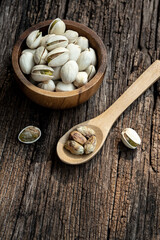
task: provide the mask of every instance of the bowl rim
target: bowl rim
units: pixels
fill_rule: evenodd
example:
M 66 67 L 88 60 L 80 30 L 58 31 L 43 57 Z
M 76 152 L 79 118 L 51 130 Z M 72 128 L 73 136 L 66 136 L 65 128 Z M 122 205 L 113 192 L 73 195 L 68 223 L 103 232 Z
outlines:
M 82 29 L 85 32 L 93 37 L 98 44 L 100 52 L 103 57 L 102 61 L 95 75 L 88 83 L 81 87 L 71 91 L 63 92 L 53 92 L 42 89 L 36 86 L 29 81 L 25 76 L 21 70 L 19 64 L 19 54 L 18 54 L 21 49 L 22 44 L 30 33 L 35 30 L 48 26 L 54 20 L 52 19 L 53 20 L 48 20 L 41 22 L 38 23 L 32 26 L 23 32 L 18 39 L 15 44 L 13 48 L 12 55 L 12 64 L 14 71 L 20 82 L 21 82 L 28 88 L 32 91 L 39 94 L 43 96 L 58 98 L 71 97 L 75 96 L 78 94 L 85 92 L 89 90 L 95 85 L 96 85 L 99 80 L 103 77 L 106 68 L 107 56 L 106 49 L 104 44 L 100 37 L 97 34 L 97 33 L 90 28 L 83 24 L 70 20 L 62 19 L 65 23 L 67 25 Z

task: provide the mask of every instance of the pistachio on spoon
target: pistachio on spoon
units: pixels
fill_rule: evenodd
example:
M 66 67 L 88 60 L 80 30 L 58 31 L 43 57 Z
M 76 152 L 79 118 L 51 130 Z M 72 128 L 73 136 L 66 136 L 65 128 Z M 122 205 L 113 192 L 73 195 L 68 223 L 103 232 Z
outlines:
M 128 148 L 132 149 L 136 149 L 138 145 L 142 144 L 141 143 L 141 140 L 139 136 L 135 130 L 131 128 L 127 128 L 122 131 L 122 135 L 121 137 L 123 142 Z
M 34 126 L 28 126 L 26 127 L 19 133 L 18 138 L 19 141 L 26 144 L 30 144 L 36 142 L 41 136 L 41 130 L 38 128 Z

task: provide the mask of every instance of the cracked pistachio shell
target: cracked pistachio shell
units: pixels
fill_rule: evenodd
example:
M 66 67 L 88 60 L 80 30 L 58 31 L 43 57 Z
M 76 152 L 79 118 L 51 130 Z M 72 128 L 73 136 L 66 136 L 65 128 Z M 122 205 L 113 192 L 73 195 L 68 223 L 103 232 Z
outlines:
M 91 65 L 85 70 L 88 75 L 88 80 L 92 79 L 96 72 L 95 66 L 93 65 Z
M 39 82 L 43 82 L 48 80 L 53 79 L 53 75 L 54 71 L 52 68 L 45 65 L 37 65 L 35 66 L 34 66 L 31 72 L 31 76 L 34 81 Z
M 38 31 L 40 30 L 34 30 L 36 31 L 32 31 L 29 35 L 26 40 L 26 43 L 29 48 L 33 49 L 37 48 L 40 44 L 42 36 L 42 32 Z
M 34 61 L 34 57 L 32 53 L 30 52 L 26 52 L 24 53 L 20 56 L 19 63 L 21 69 L 23 73 L 28 74 L 30 74 L 32 69 L 33 68 L 35 64 Z
M 96 66 L 97 62 L 97 59 L 95 50 L 93 48 L 89 48 L 89 50 L 91 53 L 92 57 L 91 64 L 95 66 Z
M 34 54 L 34 60 L 36 64 L 45 64 L 46 63 L 46 59 L 48 52 L 45 48 L 44 46 L 41 46 L 37 48 Z
M 57 19 L 53 20 L 49 26 L 48 31 L 49 34 L 56 34 L 60 35 L 64 33 L 66 28 L 66 26 L 64 22 L 59 18 L 55 18 Z
M 77 61 L 78 67 L 79 67 L 79 71 L 83 71 L 84 70 L 90 65 L 92 60 L 92 55 L 90 50 L 89 52 L 89 49 L 84 50 L 86 51 L 81 52 L 81 53 Z
M 56 36 L 52 36 L 47 39 L 46 46 L 47 50 L 50 51 L 56 48 L 61 47 L 66 47 L 68 44 L 68 40 L 65 36 L 59 35 L 54 35 Z
M 43 36 L 41 39 L 40 45 L 46 47 L 46 43 L 49 37 L 54 36 L 56 35 L 54 34 L 50 34 Z
M 58 84 L 56 86 L 56 92 L 64 92 L 71 91 L 75 90 L 75 87 L 72 83 L 66 84 L 62 82 L 58 82 Z
M 81 51 L 81 50 L 80 46 L 76 45 L 77 44 L 70 43 L 67 47 L 67 48 L 69 51 L 69 59 L 72 60 L 77 61 L 78 57 L 79 58 Z
M 78 66 L 76 62 L 77 61 L 71 60 L 69 61 L 62 66 L 60 73 L 61 78 L 64 83 L 69 84 L 67 83 L 71 83 L 75 80 L 78 73 Z
M 55 87 L 55 85 L 53 81 L 51 80 L 50 80 L 40 83 L 37 85 L 38 87 L 48 91 L 54 91 Z
M 131 128 L 127 128 L 123 130 L 122 133 L 121 137 L 123 142 L 128 148 L 132 149 L 136 149 L 138 145 L 142 144 L 141 143 L 141 140 L 139 136 L 135 130 Z
M 48 66 L 53 67 L 58 67 L 64 65 L 69 59 L 69 50 L 65 48 L 61 47 L 59 48 L 57 48 L 48 53 L 47 58 Z
M 74 85 L 79 88 L 80 87 L 84 85 L 88 82 L 88 74 L 85 72 L 78 72 L 78 73 L 74 82 Z
M 55 67 L 53 68 L 54 72 L 53 80 L 59 80 L 60 78 L 60 73 L 61 67 Z
M 67 30 L 63 35 L 68 39 L 69 43 L 75 43 L 77 40 L 78 36 L 78 32 L 71 30 Z
M 84 145 L 84 150 L 85 154 L 89 154 L 93 152 L 95 149 L 97 142 L 96 136 L 92 135 L 94 136 L 92 136 L 88 139 Z
M 87 38 L 82 36 L 81 36 L 77 38 L 76 45 L 77 43 L 80 47 L 82 52 L 83 51 L 86 50 L 89 46 L 89 42 Z

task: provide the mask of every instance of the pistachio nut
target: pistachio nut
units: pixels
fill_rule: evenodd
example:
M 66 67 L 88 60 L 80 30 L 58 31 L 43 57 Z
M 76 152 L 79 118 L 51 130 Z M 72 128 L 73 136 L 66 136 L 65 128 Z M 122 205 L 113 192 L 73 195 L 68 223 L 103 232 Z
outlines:
M 34 57 L 32 53 L 27 51 L 28 52 L 23 53 L 20 57 L 19 61 L 20 67 L 23 73 L 28 74 L 30 74 L 32 69 L 35 64 L 34 61 Z
M 81 53 L 77 61 L 77 63 L 79 67 L 79 71 L 83 71 L 84 70 L 90 65 L 92 60 L 92 55 L 90 50 L 89 52 L 89 49 L 84 50 L 86 51 L 81 52 Z
M 29 48 L 33 49 L 37 48 L 40 44 L 42 36 L 42 32 L 38 31 L 40 30 L 34 30 L 36 31 L 32 31 L 29 35 L 26 40 L 26 43 Z
M 49 37 L 54 36 L 56 35 L 54 34 L 47 34 L 49 35 L 42 36 L 41 40 L 40 45 L 46 47 L 46 43 Z
M 91 65 L 85 70 L 88 75 L 88 80 L 92 79 L 96 72 L 95 66 L 93 65 Z
M 58 82 L 56 86 L 56 92 L 63 92 L 72 91 L 76 88 L 75 87 L 72 83 L 66 84 L 62 82 Z
M 53 67 L 58 67 L 63 65 L 68 61 L 69 57 L 69 50 L 63 47 L 58 47 L 60 48 L 57 48 L 48 53 L 47 58 L 48 66 Z
M 84 145 L 84 150 L 85 154 L 89 154 L 92 153 L 95 149 L 97 142 L 96 136 L 91 136 L 86 142 Z
M 28 52 L 32 53 L 34 56 L 34 54 L 36 50 L 37 49 L 24 49 L 21 54 Z
M 80 46 L 79 46 L 75 44 L 72 43 L 68 44 L 67 48 L 69 51 L 69 59 L 72 60 L 77 61 L 78 57 L 79 58 L 81 51 L 81 50 Z
M 65 143 L 64 147 L 68 150 L 73 154 L 78 155 L 83 155 L 84 153 L 84 149 L 82 145 L 73 140 L 69 140 Z
M 18 138 L 19 141 L 26 144 L 30 144 L 36 142 L 41 136 L 41 130 L 38 128 L 34 126 L 28 126 L 26 127 L 19 133 Z
M 138 145 L 142 144 L 141 143 L 141 140 L 139 136 L 135 130 L 131 128 L 127 128 L 123 130 L 121 136 L 121 138 L 123 142 L 128 148 L 132 149 L 136 149 Z
M 77 63 L 73 60 L 71 60 L 69 61 L 62 66 L 60 73 L 61 78 L 64 83 L 69 84 L 67 83 L 72 83 L 76 78 L 78 71 L 78 67 Z
M 49 37 L 46 42 L 46 47 L 48 51 L 50 51 L 56 48 L 61 47 L 66 47 L 68 44 L 68 40 L 65 36 L 59 35 L 55 35 L 50 37 Z
M 87 38 L 82 36 L 81 36 L 77 38 L 76 45 L 77 43 L 80 47 L 82 52 L 83 51 L 86 50 L 89 46 L 89 42 Z
M 42 82 L 37 85 L 38 87 L 48 91 L 54 91 L 55 87 L 55 85 L 53 81 L 54 80 L 47 80 L 49 81 Z
M 55 34 L 60 35 L 64 33 L 66 28 L 66 26 L 64 22 L 59 18 L 55 18 L 57 19 L 53 20 L 49 26 L 48 31 L 49 34 Z
M 87 140 L 80 132 L 76 131 L 72 131 L 70 134 L 70 139 L 71 139 L 77 142 L 82 145 L 84 145 Z
M 89 138 L 94 135 L 95 135 L 95 131 L 92 129 L 86 126 L 81 126 L 77 128 L 77 131 L 81 133 L 81 134 L 87 138 Z
M 54 72 L 53 80 L 59 80 L 60 78 L 60 73 L 61 67 L 55 67 L 53 68 Z
M 37 65 L 33 67 L 31 72 L 31 76 L 34 81 L 39 82 L 47 81 L 48 80 L 53 79 L 53 74 L 54 70 L 52 68 L 45 65 Z
M 96 66 L 97 62 L 97 60 L 96 53 L 94 49 L 90 47 L 89 50 L 91 53 L 92 58 L 91 63 L 92 65 Z
M 75 43 L 77 40 L 79 34 L 78 33 L 78 32 L 71 30 L 67 30 L 63 35 L 68 39 L 69 43 Z
M 34 54 L 34 60 L 36 64 L 42 64 L 42 65 L 46 63 L 46 59 L 48 52 L 45 48 L 44 46 L 41 46 L 37 48 Z
M 74 82 L 74 85 L 79 88 L 80 87 L 84 85 L 88 82 L 88 74 L 85 72 L 78 72 L 78 73 Z

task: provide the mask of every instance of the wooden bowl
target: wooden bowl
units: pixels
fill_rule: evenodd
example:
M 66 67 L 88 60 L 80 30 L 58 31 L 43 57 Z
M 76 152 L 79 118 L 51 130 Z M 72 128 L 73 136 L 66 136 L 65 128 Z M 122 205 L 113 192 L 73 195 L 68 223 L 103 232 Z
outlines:
M 17 82 L 24 93 L 29 98 L 36 103 L 42 106 L 49 108 L 58 109 L 62 109 L 74 107 L 88 100 L 98 89 L 103 79 L 105 71 L 106 65 L 106 49 L 102 41 L 94 31 L 82 24 L 72 21 L 68 20 L 64 20 L 67 29 L 78 31 L 79 35 L 87 37 L 89 41 L 90 46 L 95 49 L 97 55 L 98 61 L 96 68 L 97 71 L 94 77 L 85 85 L 75 90 L 68 92 L 53 92 L 47 91 L 37 87 L 30 82 L 27 78 L 28 76 L 23 74 L 20 68 L 19 63 L 19 58 L 23 49 L 28 48 L 26 45 L 26 39 L 29 34 L 34 30 L 38 29 L 42 31 L 43 35 L 47 34 L 48 27 L 52 20 L 41 22 L 31 27 L 21 34 L 13 49 L 12 56 L 12 63 L 13 67 L 16 77 Z

